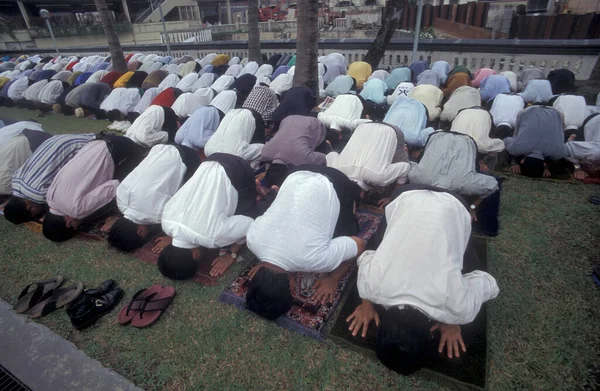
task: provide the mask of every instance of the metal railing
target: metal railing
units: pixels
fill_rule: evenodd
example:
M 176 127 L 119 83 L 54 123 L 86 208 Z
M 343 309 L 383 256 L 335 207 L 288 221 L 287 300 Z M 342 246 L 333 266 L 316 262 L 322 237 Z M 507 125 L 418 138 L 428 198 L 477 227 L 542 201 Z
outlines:
M 163 3 L 164 0 L 152 0 L 149 7 L 137 15 L 135 19 L 135 22 L 142 22 L 157 9 L 159 4 Z

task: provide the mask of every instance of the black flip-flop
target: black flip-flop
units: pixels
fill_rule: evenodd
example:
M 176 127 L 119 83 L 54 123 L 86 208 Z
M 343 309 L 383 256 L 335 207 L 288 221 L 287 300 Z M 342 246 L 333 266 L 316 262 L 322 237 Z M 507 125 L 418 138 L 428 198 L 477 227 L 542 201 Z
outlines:
M 61 286 L 64 281 L 63 276 L 57 276 L 47 280 L 41 281 L 31 284 L 23 289 L 19 296 L 17 301 L 13 307 L 14 312 L 18 314 L 25 313 L 40 302 L 52 296 L 54 290 Z
M 55 289 L 52 296 L 39 302 L 38 304 L 31 308 L 28 314 L 32 318 L 38 318 L 48 314 L 74 301 L 82 294 L 84 287 L 83 283 L 79 283 L 68 287 Z

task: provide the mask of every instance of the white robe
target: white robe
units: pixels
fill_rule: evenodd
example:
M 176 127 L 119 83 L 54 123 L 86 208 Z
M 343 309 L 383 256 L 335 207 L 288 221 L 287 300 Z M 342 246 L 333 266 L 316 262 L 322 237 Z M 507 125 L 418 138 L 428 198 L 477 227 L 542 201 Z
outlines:
M 192 88 L 194 84 L 198 79 L 198 74 L 193 72 L 192 72 L 183 77 L 176 85 L 175 88 L 181 89 L 180 90 L 185 93 L 190 92 L 191 92 Z
M 371 122 L 371 120 L 360 118 L 363 111 L 363 106 L 359 98 L 354 95 L 339 95 L 327 110 L 318 114 L 318 119 L 326 125 L 334 130 L 341 131 L 343 127 L 352 131 L 362 124 Z
M 270 83 L 269 88 L 279 95 L 293 87 L 293 76 L 288 74 L 280 74 Z
M 180 80 L 179 76 L 176 74 L 169 74 L 164 78 L 158 86 L 161 92 L 162 91 L 168 88 L 173 88 L 177 85 Z
M 237 93 L 232 90 L 226 90 L 216 95 L 210 103 L 210 105 L 215 107 L 225 114 L 226 114 L 235 108 L 237 101 Z
M 162 107 L 154 105 L 147 108 L 133 123 L 127 130 L 125 136 L 129 138 L 139 145 L 146 147 L 152 147 L 157 144 L 166 143 L 168 140 L 168 133 L 162 130 L 164 122 L 164 111 Z
M 517 95 L 500 94 L 495 97 L 495 98 L 489 113 L 493 116 L 494 125 L 497 127 L 502 126 L 509 126 L 514 129 L 518 113 L 524 108 L 525 104 L 521 96 Z
M 39 96 L 42 90 L 48 83 L 48 81 L 44 79 L 37 82 L 33 84 L 26 89 L 23 94 L 23 99 L 25 99 L 32 102 L 39 102 Z
M 178 116 L 182 118 L 186 118 L 190 116 L 197 108 L 208 105 L 214 97 L 214 91 L 209 88 L 202 88 L 193 93 L 185 93 L 180 95 L 177 99 L 172 106 L 172 108 Z
M 468 86 L 462 86 L 454 91 L 444 106 L 440 116 L 440 120 L 445 121 L 453 121 L 460 110 L 463 109 L 481 105 L 481 96 L 478 89 Z
M 207 142 L 217 130 L 220 122 L 220 116 L 213 106 L 204 106 L 195 110 L 193 113 L 177 132 L 175 138 L 175 143 L 189 147 L 196 151 L 204 148 Z
M 191 92 L 194 92 L 201 88 L 203 88 L 210 87 L 213 82 L 214 82 L 215 78 L 215 74 L 211 73 L 203 73 L 192 86 L 191 88 Z
M 451 131 L 469 135 L 475 140 L 479 152 L 486 153 L 495 153 L 503 151 L 505 148 L 504 142 L 499 139 L 493 139 L 488 136 L 492 125 L 492 120 L 489 112 L 482 109 L 465 109 L 458 114 L 452 123 Z
M 133 112 L 141 113 L 145 111 L 160 92 L 160 88 L 155 87 L 147 89 L 144 94 L 133 110 Z
M 441 112 L 441 103 L 443 98 L 443 94 L 442 90 L 435 86 L 426 84 L 416 86 L 410 93 L 409 97 L 419 101 L 424 104 L 427 108 L 430 121 L 435 121 L 440 116 Z
M 64 91 L 62 81 L 58 80 L 52 80 L 42 88 L 39 94 L 39 101 L 44 104 L 54 104 L 58 98 Z
M 217 94 L 225 90 L 229 89 L 234 82 L 235 81 L 235 77 L 230 75 L 222 75 L 210 86 Z
M 231 111 L 224 117 L 216 131 L 206 144 L 204 152 L 207 157 L 215 153 L 228 153 L 240 157 L 249 162 L 259 161 L 260 157 L 260 153 L 265 144 L 250 144 L 253 137 L 256 126 L 255 120 L 249 109 L 236 109 Z
M 133 110 L 141 98 L 138 88 L 115 88 L 109 95 L 101 104 L 100 107 L 101 110 L 109 111 L 114 109 L 119 110 L 122 114 L 126 114 Z
M 581 127 L 586 117 L 586 104 L 584 96 L 570 95 L 561 95 L 553 102 L 553 107 L 560 112 L 563 118 L 563 122 L 565 126 L 565 130 L 575 130 Z

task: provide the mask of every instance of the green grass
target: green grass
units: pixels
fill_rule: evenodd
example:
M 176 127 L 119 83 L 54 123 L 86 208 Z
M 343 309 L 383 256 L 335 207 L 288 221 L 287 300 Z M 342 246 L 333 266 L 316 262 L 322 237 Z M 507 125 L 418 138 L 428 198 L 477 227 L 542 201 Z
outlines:
M 494 390 L 529 390 L 596 389 L 600 387 L 598 354 L 600 347 L 598 324 L 600 317 L 600 291 L 591 281 L 590 268 L 597 259 L 600 209 L 586 201 L 589 194 L 600 193 L 600 187 L 576 183 L 539 181 L 511 177 L 505 181 L 501 209 L 501 234 L 490 242 L 489 270 L 498 280 L 501 295 L 489 305 L 489 389 Z M 367 389 L 447 390 L 450 386 L 418 377 L 402 378 L 359 354 L 295 334 L 218 302 L 217 298 L 225 282 L 219 287 L 207 288 L 191 283 L 174 283 L 178 296 L 161 320 L 153 327 L 141 330 L 117 325 L 116 310 L 87 331 L 79 332 L 73 329 L 64 311 L 58 311 L 41 319 L 42 323 L 73 342 L 84 351 L 147 390 L 170 390 L 317 389 L 324 390 Z M 0 297 L 12 303 L 25 284 L 57 273 L 92 287 L 108 278 L 115 278 L 125 290 L 127 300 L 139 289 L 154 283 L 173 284 L 161 277 L 156 268 L 110 249 L 106 243 L 73 240 L 57 245 L 23 227 L 15 227 L 0 218 Z M 54 115 L 38 118 L 34 112 L 15 109 L 0 109 L 0 118 L 35 119 L 43 123 L 45 129 L 54 133 L 98 131 L 109 123 Z

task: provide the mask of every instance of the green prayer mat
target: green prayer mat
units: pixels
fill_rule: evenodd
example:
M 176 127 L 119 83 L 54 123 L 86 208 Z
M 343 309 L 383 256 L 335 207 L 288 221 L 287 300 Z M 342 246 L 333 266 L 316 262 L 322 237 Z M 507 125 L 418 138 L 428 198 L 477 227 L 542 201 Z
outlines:
M 435 338 L 432 348 L 431 357 L 425 366 L 416 375 L 433 378 L 441 382 L 450 382 L 463 388 L 467 387 L 473 389 L 485 389 L 488 370 L 487 365 L 487 320 L 486 305 L 484 304 L 474 321 L 467 325 L 461 326 L 463 339 L 467 349 L 465 353 L 461 352 L 460 358 L 448 359 L 445 350 L 443 355 L 438 353 L 439 333 L 434 334 Z M 330 332 L 329 337 L 342 347 L 357 351 L 370 358 L 377 360 L 375 349 L 377 331 L 374 321 L 370 324 L 366 339 L 359 336 L 353 337 L 348 329 L 349 324 L 345 321 L 361 301 L 354 278 L 349 295 L 344 303 Z M 474 258 L 465 253 L 464 270 L 471 271 L 477 269 L 487 271 L 487 238 L 478 236 L 471 236 L 471 242 L 479 260 L 467 258 Z M 377 306 L 380 317 L 384 310 L 381 306 Z

